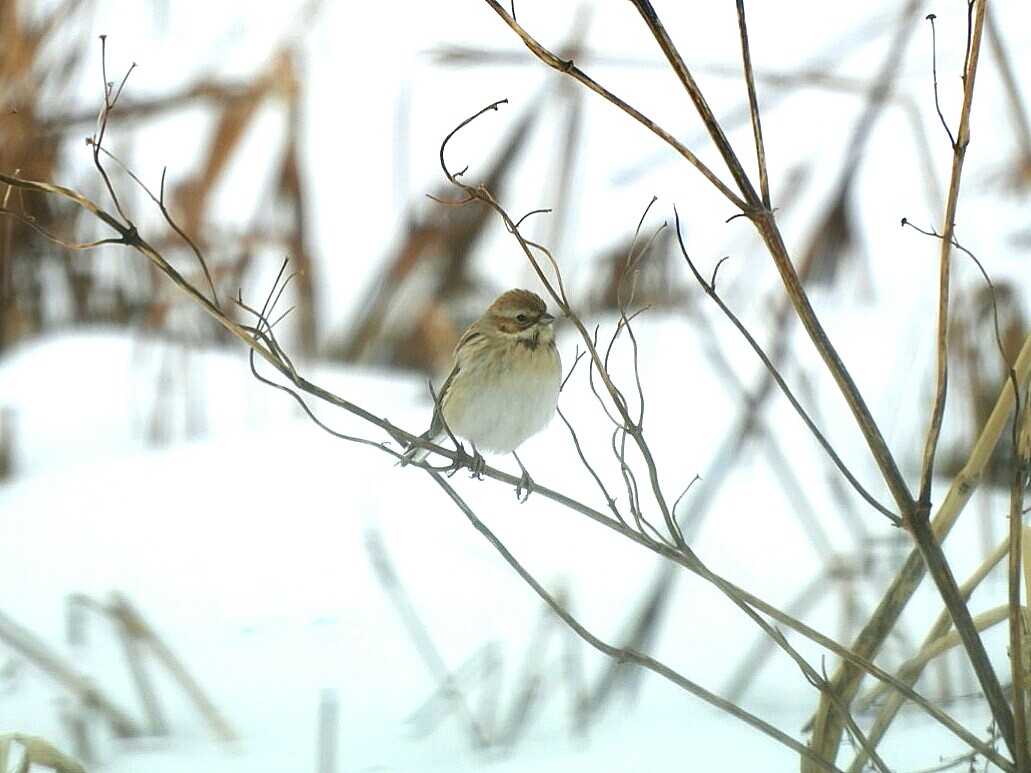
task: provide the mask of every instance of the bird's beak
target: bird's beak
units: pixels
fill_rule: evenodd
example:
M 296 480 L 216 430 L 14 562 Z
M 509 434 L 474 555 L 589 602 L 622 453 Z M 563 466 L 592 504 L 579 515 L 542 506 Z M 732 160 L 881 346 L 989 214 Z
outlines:
M 554 321 L 554 316 L 546 312 L 541 314 L 538 321 L 539 324 L 548 325 L 552 324 Z

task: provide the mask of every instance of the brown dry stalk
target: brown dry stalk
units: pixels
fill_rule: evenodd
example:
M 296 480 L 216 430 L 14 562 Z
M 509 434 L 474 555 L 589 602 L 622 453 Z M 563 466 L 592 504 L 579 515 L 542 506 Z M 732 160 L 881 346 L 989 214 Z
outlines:
M 614 104 L 659 137 L 679 153 L 700 172 L 730 201 L 741 210 L 746 210 L 745 202 L 724 183 L 689 149 L 663 128 L 598 83 L 576 66 L 572 60 L 564 60 L 543 46 L 524 29 L 497 0 L 484 0 L 522 40 L 528 49 L 546 65 L 567 75 Z
M 1031 472 L 1031 412 L 1029 399 L 1031 390 L 1025 388 L 1024 394 L 1015 396 L 1017 408 L 1014 418 L 1014 430 L 1013 475 L 1010 495 L 1009 580 L 1009 613 L 1011 670 L 1013 682 L 1013 698 L 1016 751 L 1015 759 L 1017 770 L 1022 772 L 1028 770 L 1027 721 L 1027 705 L 1025 691 L 1025 671 L 1023 638 L 1025 619 L 1020 601 L 1021 568 L 1023 524 L 1023 494 Z M 1019 383 L 1015 378 L 1012 382 L 1015 390 L 1019 390 Z M 1021 411 L 1021 398 L 1024 406 Z
M 762 133 L 760 114 L 755 87 L 755 80 L 751 60 L 744 5 L 744 0 L 737 0 L 737 11 L 741 41 L 744 73 L 748 92 L 749 106 L 757 157 L 762 203 L 767 210 L 771 209 L 770 193 L 764 143 Z
M 869 743 L 876 747 L 887 731 L 905 700 L 898 692 L 888 694 L 869 732 Z M 962 585 L 960 591 L 964 599 L 968 599 L 973 592 L 987 575 L 1008 553 L 1008 540 L 1003 540 Z M 920 648 L 922 654 L 948 633 L 951 626 L 951 618 L 946 607 L 928 631 Z M 926 662 L 918 657 L 904 664 L 897 672 L 896 677 L 912 687 L 923 671 Z M 884 694 L 878 684 L 860 699 L 858 710 L 862 711 L 870 706 L 874 699 Z M 862 773 L 867 759 L 865 754 L 860 750 L 850 765 L 848 773 Z
M 966 151 L 970 141 L 969 124 L 987 0 L 977 0 L 967 68 L 964 79 L 964 95 L 957 137 L 953 147 L 952 169 L 940 244 L 940 266 L 937 345 L 937 384 L 931 419 L 924 448 L 918 501 L 922 508 L 920 512 L 924 518 L 929 516 L 931 488 L 935 455 L 942 425 L 947 394 L 948 370 L 948 335 L 951 263 L 955 221 Z
M 115 735 L 121 737 L 137 737 L 143 735 L 143 730 L 127 711 L 117 704 L 88 678 L 79 672 L 59 654 L 53 651 L 41 640 L 10 618 L 0 612 L 0 641 L 23 657 L 49 676 L 73 695 L 84 705 L 91 706 L 106 719 Z

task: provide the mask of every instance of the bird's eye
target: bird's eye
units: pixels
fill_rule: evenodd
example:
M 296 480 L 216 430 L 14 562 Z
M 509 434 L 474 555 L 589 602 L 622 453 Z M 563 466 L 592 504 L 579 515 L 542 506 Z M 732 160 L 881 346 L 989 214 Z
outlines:
M 516 321 L 522 324 L 526 324 L 529 320 L 528 316 L 524 313 L 521 313 L 516 316 Z

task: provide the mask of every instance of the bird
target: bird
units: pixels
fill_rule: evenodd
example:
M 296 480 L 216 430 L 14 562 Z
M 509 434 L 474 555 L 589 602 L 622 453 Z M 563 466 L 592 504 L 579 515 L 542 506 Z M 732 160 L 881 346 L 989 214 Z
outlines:
M 453 352 L 453 366 L 437 396 L 431 428 L 420 438 L 437 443 L 450 435 L 458 441 L 460 458 L 455 460 L 455 471 L 465 462 L 478 477 L 485 464 L 480 451 L 514 454 L 522 473 L 515 493 L 520 502 L 525 502 L 535 485 L 515 451 L 523 442 L 543 429 L 555 414 L 561 383 L 561 359 L 556 345 L 553 326 L 555 319 L 540 296 L 526 289 L 511 289 L 497 297 L 480 318 L 470 325 L 461 336 Z M 430 451 L 412 443 L 402 457 L 401 464 L 423 461 Z M 472 445 L 474 454 L 471 461 L 457 438 L 465 439 Z

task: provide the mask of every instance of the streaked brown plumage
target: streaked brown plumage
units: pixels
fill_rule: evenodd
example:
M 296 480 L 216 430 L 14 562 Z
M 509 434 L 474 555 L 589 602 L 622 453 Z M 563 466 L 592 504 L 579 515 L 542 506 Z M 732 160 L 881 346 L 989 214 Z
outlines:
M 446 437 L 444 421 L 455 436 L 470 441 L 475 451 L 512 452 L 529 437 L 541 430 L 552 418 L 556 407 L 561 377 L 561 362 L 555 343 L 552 325 L 554 319 L 539 296 L 527 290 L 513 289 L 499 296 L 483 315 L 462 334 L 454 352 L 454 365 L 438 396 L 438 406 L 430 430 L 424 436 L 436 442 Z M 413 447 L 405 454 L 405 461 L 421 461 L 428 452 Z M 531 480 L 523 467 L 523 488 L 528 488 Z

